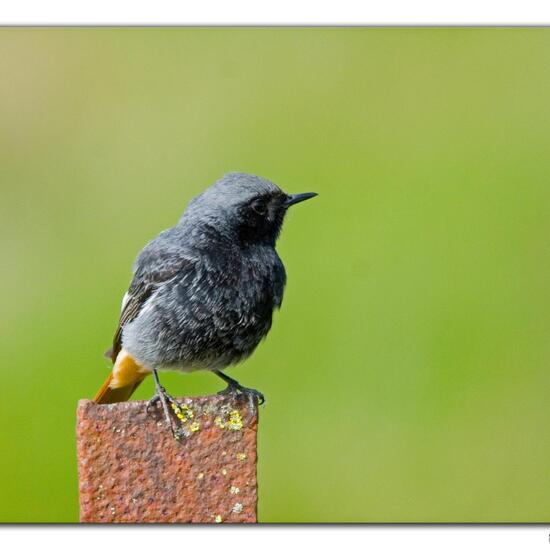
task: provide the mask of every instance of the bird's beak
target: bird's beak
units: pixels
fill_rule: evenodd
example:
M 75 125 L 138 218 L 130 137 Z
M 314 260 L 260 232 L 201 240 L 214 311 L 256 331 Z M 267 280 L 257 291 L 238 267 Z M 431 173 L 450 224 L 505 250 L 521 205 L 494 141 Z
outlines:
M 306 193 L 294 194 L 288 195 L 288 197 L 285 203 L 286 208 L 287 207 L 312 198 L 318 195 L 316 194 L 318 193 L 308 192 L 310 193 Z

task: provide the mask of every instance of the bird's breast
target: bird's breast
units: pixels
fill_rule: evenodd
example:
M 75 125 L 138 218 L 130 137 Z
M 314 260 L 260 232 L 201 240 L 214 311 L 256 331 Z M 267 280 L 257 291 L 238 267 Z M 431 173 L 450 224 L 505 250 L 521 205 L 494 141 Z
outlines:
M 236 254 L 232 257 L 220 258 L 205 258 L 193 271 L 181 277 L 177 277 L 158 291 L 151 299 L 146 310 L 128 327 L 125 342 L 132 347 L 132 352 L 147 365 L 161 365 L 177 369 L 187 365 L 191 368 L 220 368 L 247 358 L 271 329 L 273 310 L 280 306 L 285 282 L 284 267 L 276 254 Z

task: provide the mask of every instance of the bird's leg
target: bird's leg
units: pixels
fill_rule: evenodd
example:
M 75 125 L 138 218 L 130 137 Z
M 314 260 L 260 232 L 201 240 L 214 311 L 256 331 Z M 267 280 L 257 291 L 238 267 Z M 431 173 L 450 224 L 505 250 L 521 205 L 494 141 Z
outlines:
M 178 440 L 183 436 L 187 434 L 180 428 L 174 428 L 170 413 L 170 407 L 177 414 L 179 411 L 179 407 L 177 403 L 167 392 L 160 382 L 156 369 L 153 369 L 153 373 L 156 389 L 156 393 L 153 397 L 147 404 L 147 410 L 158 401 L 160 401 L 163 409 L 166 422 L 170 429 L 175 439 Z
M 265 403 L 265 398 L 263 394 L 257 390 L 250 388 L 244 387 L 237 381 L 228 376 L 220 370 L 214 370 L 213 372 L 222 379 L 228 384 L 227 388 L 217 393 L 221 395 L 227 394 L 231 394 L 244 395 L 250 398 L 256 398 L 261 406 L 261 404 Z

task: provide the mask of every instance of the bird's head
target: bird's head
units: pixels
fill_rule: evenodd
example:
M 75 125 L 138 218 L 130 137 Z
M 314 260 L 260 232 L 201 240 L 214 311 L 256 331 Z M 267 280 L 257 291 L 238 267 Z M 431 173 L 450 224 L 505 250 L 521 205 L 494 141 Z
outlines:
M 221 234 L 230 237 L 236 237 L 244 243 L 262 243 L 274 245 L 281 229 L 285 214 L 290 206 L 314 197 L 317 193 L 287 194 L 271 181 L 254 175 L 243 173 L 229 173 L 192 200 L 182 219 L 201 220 L 216 228 Z

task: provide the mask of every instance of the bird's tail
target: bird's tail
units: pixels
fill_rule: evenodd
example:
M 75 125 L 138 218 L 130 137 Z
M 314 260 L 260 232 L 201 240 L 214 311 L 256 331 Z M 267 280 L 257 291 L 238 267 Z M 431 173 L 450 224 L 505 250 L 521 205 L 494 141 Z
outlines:
M 99 404 L 109 404 L 128 400 L 140 384 L 151 372 L 138 364 L 123 348 L 117 356 L 113 369 L 95 396 L 94 401 Z

